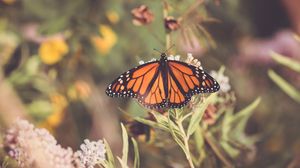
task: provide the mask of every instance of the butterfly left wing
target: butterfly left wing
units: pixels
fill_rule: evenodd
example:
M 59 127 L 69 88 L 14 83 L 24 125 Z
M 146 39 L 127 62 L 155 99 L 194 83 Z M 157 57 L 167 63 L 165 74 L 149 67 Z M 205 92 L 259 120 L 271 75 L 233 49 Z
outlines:
M 159 69 L 159 62 L 157 61 L 144 64 L 132 69 L 124 73 L 111 83 L 106 90 L 106 95 L 113 97 L 130 97 L 138 99 L 140 103 L 149 108 L 160 108 L 164 106 L 166 98 L 165 96 L 163 82 L 162 75 Z
M 199 68 L 189 64 L 183 62 L 170 60 L 169 62 L 168 60 L 169 75 L 168 79 L 169 97 L 169 106 L 173 108 L 176 108 L 181 107 L 187 104 L 190 100 L 193 95 L 201 93 L 210 93 L 218 91 L 220 87 L 216 80 L 203 70 L 202 67 Z

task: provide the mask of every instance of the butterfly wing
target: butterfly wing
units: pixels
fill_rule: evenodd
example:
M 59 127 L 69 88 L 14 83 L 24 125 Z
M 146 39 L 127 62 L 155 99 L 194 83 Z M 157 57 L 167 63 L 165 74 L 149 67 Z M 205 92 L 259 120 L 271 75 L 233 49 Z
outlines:
M 218 91 L 220 87 L 216 80 L 213 78 L 201 68 L 196 67 L 183 62 L 170 60 L 168 62 L 168 66 L 169 72 L 168 76 L 169 106 L 172 108 L 178 108 L 183 106 L 187 104 L 190 100 L 193 95 L 201 93 L 210 93 Z
M 113 97 L 130 97 L 138 99 L 138 101 L 148 108 L 159 108 L 164 107 L 166 100 L 166 95 L 164 92 L 164 88 L 162 75 L 160 67 L 159 61 L 155 61 L 141 65 L 126 72 L 121 75 L 108 86 L 106 90 L 106 95 Z

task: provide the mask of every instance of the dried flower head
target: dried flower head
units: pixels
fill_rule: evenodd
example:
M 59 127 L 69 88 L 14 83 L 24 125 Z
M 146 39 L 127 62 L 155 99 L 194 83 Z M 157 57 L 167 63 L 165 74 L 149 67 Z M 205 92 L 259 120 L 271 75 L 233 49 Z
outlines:
M 7 132 L 5 139 L 5 148 L 10 156 L 17 160 L 19 167 L 28 167 L 59 168 L 73 168 L 75 167 L 74 163 L 76 159 L 71 148 L 66 149 L 57 144 L 57 142 L 55 139 L 47 130 L 43 129 L 36 128 L 26 120 L 17 120 L 13 127 Z
M 180 24 L 178 20 L 171 16 L 169 16 L 165 18 L 164 21 L 165 28 L 169 31 L 174 31 L 180 28 Z
M 210 74 L 213 78 L 217 80 L 220 86 L 220 91 L 223 92 L 228 92 L 231 88 L 230 84 L 229 83 L 229 78 L 222 73 L 219 73 L 215 71 L 211 71 Z
M 95 165 L 99 164 L 105 160 L 105 152 L 106 154 L 105 146 L 102 140 L 94 141 L 90 141 L 87 139 L 85 139 L 83 144 L 80 146 L 80 150 L 76 152 L 76 155 L 79 157 L 80 161 L 81 167 L 93 168 Z
M 137 26 L 139 26 L 149 24 L 154 20 L 154 16 L 152 12 L 150 11 L 146 5 L 142 5 L 138 7 L 133 9 L 131 12 L 131 13 L 133 17 L 133 24 Z
M 212 125 L 216 122 L 217 116 L 216 111 L 217 113 L 217 108 L 213 105 L 211 104 L 210 103 L 205 111 L 203 118 L 203 122 L 207 124 L 208 125 Z

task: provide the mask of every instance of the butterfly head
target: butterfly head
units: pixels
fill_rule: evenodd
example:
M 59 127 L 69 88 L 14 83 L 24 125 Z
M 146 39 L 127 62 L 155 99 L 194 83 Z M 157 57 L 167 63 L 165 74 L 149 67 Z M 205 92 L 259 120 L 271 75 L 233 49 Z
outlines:
M 164 58 L 168 58 L 167 57 L 166 53 L 161 53 L 161 58 L 166 59 Z

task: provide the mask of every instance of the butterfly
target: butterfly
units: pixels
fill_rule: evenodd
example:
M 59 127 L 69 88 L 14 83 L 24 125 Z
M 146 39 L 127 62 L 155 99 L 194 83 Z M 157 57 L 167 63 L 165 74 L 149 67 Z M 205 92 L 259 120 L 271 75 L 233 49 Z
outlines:
M 217 92 L 220 88 L 220 86 L 216 80 L 204 71 L 202 67 L 197 67 L 193 65 L 183 62 L 169 59 L 165 53 L 161 53 L 161 56 L 159 60 L 154 60 L 131 69 L 121 75 L 110 84 L 108 86 L 106 90 L 106 95 L 113 97 L 128 97 L 135 98 L 146 107 L 151 109 L 168 108 L 180 108 L 186 105 L 190 101 L 192 96 L 196 94 Z

